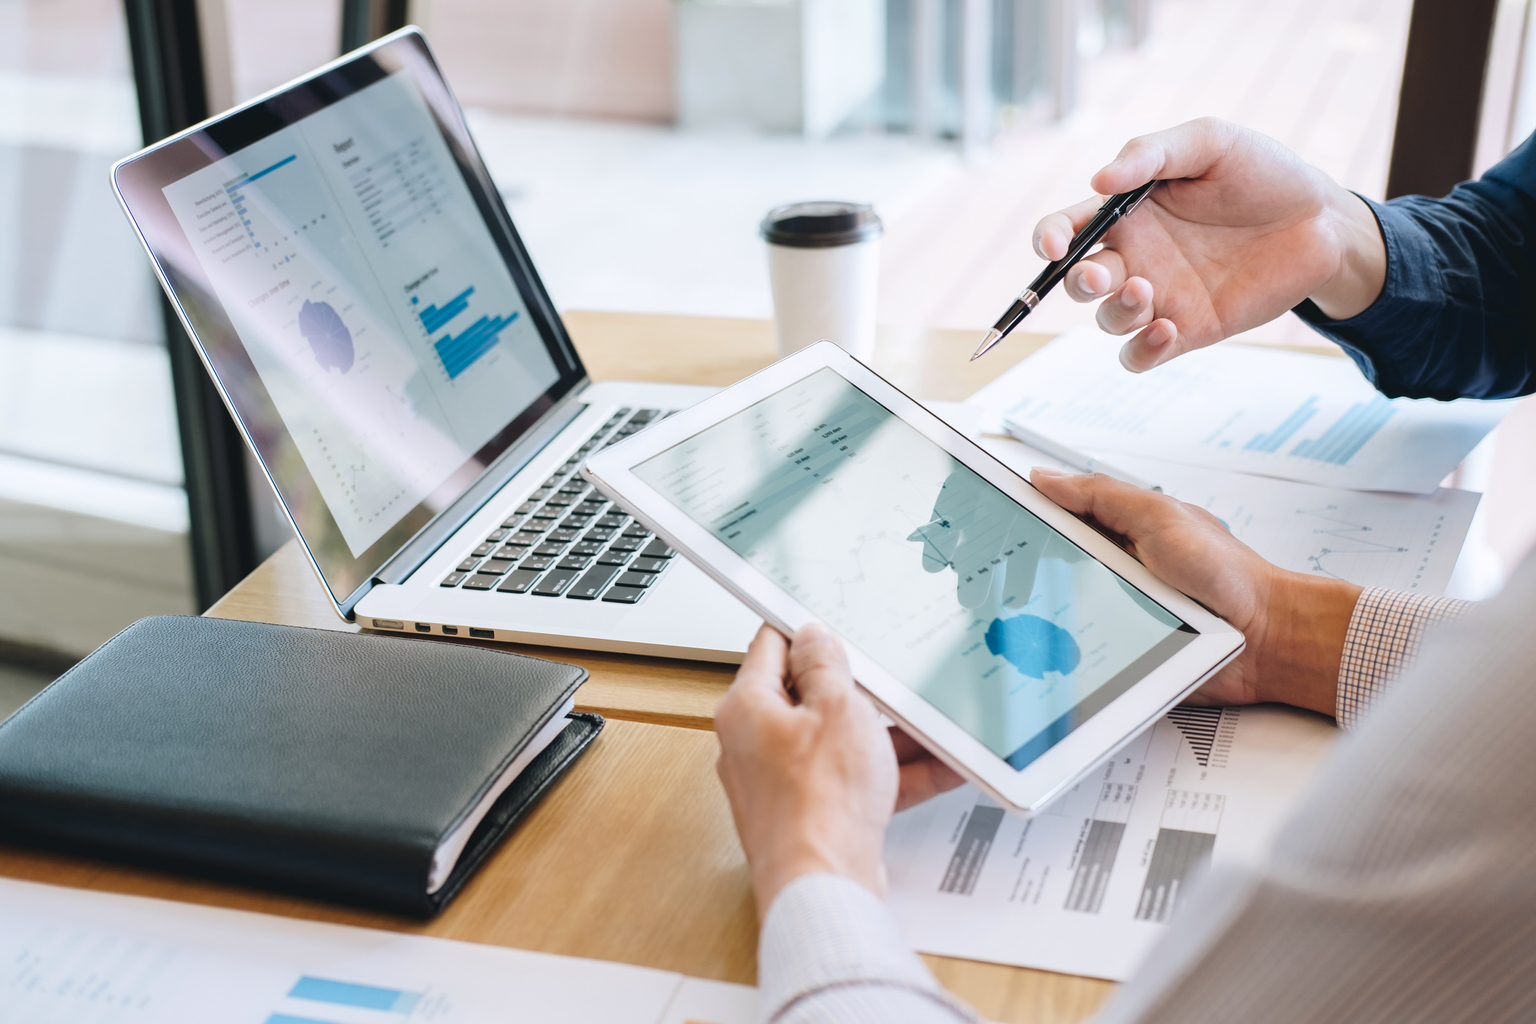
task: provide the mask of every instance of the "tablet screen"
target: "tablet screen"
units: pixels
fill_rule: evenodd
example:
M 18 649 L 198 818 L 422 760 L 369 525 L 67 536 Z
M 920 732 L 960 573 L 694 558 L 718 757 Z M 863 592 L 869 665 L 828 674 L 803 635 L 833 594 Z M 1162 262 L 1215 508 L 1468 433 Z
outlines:
M 633 468 L 637 475 L 1015 769 L 1022 769 L 1194 639 L 1195 631 L 830 368 L 826 367 Z

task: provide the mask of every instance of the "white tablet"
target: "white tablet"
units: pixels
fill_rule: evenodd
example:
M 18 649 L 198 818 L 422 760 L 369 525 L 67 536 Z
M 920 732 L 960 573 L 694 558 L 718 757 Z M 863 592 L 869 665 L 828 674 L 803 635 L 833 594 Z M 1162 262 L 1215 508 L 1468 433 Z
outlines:
M 887 714 L 935 754 L 1007 807 L 1027 811 L 1040 807 L 1184 697 L 1243 648 L 1242 634 L 1160 580 L 1109 540 L 1064 510 L 915 401 L 831 343 L 818 343 L 588 459 L 583 472 L 607 494 L 787 635 L 817 619 L 842 637 L 857 681 Z

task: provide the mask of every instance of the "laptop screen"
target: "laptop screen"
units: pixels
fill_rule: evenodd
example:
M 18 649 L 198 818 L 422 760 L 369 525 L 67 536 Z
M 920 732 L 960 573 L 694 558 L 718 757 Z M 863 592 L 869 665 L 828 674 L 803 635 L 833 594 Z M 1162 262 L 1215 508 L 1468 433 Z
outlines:
M 581 378 L 580 367 L 477 156 L 457 110 L 418 36 L 409 35 L 120 167 L 117 177 L 128 205 L 198 336 L 198 340 L 339 602 L 346 598 Z

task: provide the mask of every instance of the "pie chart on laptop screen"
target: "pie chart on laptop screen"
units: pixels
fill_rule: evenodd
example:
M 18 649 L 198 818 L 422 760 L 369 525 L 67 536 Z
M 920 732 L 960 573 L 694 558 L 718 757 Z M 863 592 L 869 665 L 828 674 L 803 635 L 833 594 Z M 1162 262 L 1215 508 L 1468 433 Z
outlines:
M 335 368 L 344 374 L 352 367 L 354 360 L 354 349 L 351 333 L 339 315 L 329 303 L 306 300 L 300 310 L 298 320 L 300 332 L 308 342 L 319 365 L 325 369 Z

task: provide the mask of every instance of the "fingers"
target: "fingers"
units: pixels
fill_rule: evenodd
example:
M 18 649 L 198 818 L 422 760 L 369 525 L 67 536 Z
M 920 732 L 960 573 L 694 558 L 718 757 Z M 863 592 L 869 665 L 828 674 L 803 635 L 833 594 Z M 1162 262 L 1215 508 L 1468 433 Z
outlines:
M 797 691 L 805 704 L 813 706 L 844 699 L 854 692 L 850 668 L 840 639 L 823 625 L 811 622 L 798 630 L 789 650 L 788 666 Z
M 1180 353 L 1181 349 L 1177 344 L 1178 332 L 1176 325 L 1170 319 L 1160 318 L 1149 322 L 1142 331 L 1124 345 L 1119 355 L 1119 359 L 1123 367 L 1133 372 L 1143 372 L 1169 360 Z M 1150 301 L 1145 314 L 1151 316 Z M 1127 333 L 1128 330 L 1110 333 Z
M 1147 326 L 1153 321 L 1154 313 L 1152 285 L 1143 278 L 1136 277 L 1130 279 L 1115 293 L 1106 298 L 1099 306 L 1095 314 L 1096 321 L 1102 330 L 1111 335 L 1124 335 Z
M 1091 518 L 1113 532 L 1134 539 L 1151 525 L 1178 511 L 1180 504 L 1176 499 L 1100 474 L 1066 474 L 1038 467 L 1031 471 L 1030 482 L 1045 495 L 1074 514 Z
M 1211 170 L 1230 150 L 1240 133 L 1235 125 L 1213 118 L 1201 118 L 1169 129 L 1133 139 L 1124 146 L 1117 157 L 1091 178 L 1092 187 L 1100 193 L 1115 194 L 1129 191 L 1151 180 L 1201 177 Z
M 737 699 L 776 701 L 787 706 L 792 702 L 784 687 L 790 643 L 775 629 L 764 623 L 751 643 L 732 685 L 731 695 Z
M 1118 289 L 1127 281 L 1127 271 L 1124 259 L 1120 253 L 1113 250 L 1105 249 L 1083 259 L 1067 272 L 1063 283 L 1075 301 L 1084 302 L 1105 296 Z
M 897 812 L 916 805 L 957 787 L 965 781 L 961 776 L 942 762 L 931 756 L 907 762 L 899 766 L 899 784 L 896 808 Z
M 1055 260 L 1064 258 L 1072 238 L 1093 218 L 1104 199 L 1097 196 L 1059 212 L 1048 215 L 1037 224 L 1033 237 L 1034 248 L 1037 254 L 1048 260 Z

